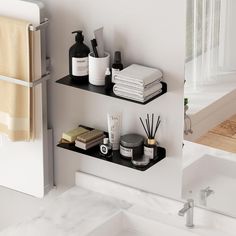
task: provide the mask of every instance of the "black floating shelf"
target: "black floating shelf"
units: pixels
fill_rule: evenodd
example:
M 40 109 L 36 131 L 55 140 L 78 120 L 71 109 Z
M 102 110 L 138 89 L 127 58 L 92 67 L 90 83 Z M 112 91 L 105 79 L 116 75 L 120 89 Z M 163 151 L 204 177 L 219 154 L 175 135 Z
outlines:
M 57 146 L 68 150 L 86 155 L 102 160 L 127 167 L 141 171 L 145 171 L 154 165 L 162 160 L 166 157 L 166 152 L 165 148 L 159 147 L 158 148 L 158 157 L 155 159 L 150 161 L 150 162 L 147 166 L 143 167 L 136 167 L 132 164 L 130 160 L 128 160 L 121 158 L 119 151 L 113 151 L 113 156 L 111 159 L 107 159 L 99 155 L 99 146 L 96 146 L 88 150 L 84 150 L 79 148 L 72 144 L 66 144 L 62 143 L 64 144 L 58 144 Z
M 108 91 L 106 91 L 104 86 L 95 86 L 91 84 L 88 83 L 84 84 L 79 84 L 72 81 L 69 76 L 66 76 L 56 81 L 58 83 L 76 88 L 84 90 L 91 92 L 96 93 L 115 98 L 125 100 L 136 103 L 144 105 L 152 101 L 158 97 L 159 97 L 167 92 L 167 85 L 165 82 L 161 82 L 163 86 L 162 87 L 162 93 L 161 93 L 156 96 L 145 102 L 144 103 L 128 99 L 116 96 L 113 92 L 113 91 L 106 92 Z

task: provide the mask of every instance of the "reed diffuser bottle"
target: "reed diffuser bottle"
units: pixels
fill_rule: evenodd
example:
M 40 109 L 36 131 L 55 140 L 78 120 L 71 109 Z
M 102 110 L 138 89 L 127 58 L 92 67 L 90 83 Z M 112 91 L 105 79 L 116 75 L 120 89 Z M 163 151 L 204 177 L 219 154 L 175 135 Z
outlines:
M 150 158 L 148 159 L 153 159 L 157 157 L 157 141 L 155 139 L 151 139 L 147 138 L 144 143 L 144 155 L 148 157 Z
M 145 127 L 143 120 L 140 118 L 141 123 L 147 136 L 147 137 L 144 143 L 144 156 L 150 158 L 148 159 L 153 159 L 157 158 L 158 154 L 157 150 L 158 144 L 155 138 L 157 130 L 158 130 L 160 123 L 160 116 L 158 116 L 158 117 L 155 128 L 154 127 L 154 114 L 152 114 L 152 118 L 150 123 L 149 114 L 147 114 L 146 125 Z

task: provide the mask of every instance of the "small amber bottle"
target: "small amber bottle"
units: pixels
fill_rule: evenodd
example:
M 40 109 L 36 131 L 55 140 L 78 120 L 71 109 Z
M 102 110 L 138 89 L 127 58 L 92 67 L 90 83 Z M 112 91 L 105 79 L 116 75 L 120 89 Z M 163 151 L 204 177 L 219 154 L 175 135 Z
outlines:
M 121 59 L 121 53 L 120 51 L 116 51 L 115 53 L 114 62 L 112 65 L 112 83 L 114 83 L 114 79 L 115 75 L 116 75 L 120 72 L 119 71 L 123 70 L 123 65 Z
M 149 157 L 149 159 L 153 159 L 157 158 L 157 146 L 158 144 L 156 140 L 154 139 L 146 139 L 144 143 L 144 155 L 147 157 Z

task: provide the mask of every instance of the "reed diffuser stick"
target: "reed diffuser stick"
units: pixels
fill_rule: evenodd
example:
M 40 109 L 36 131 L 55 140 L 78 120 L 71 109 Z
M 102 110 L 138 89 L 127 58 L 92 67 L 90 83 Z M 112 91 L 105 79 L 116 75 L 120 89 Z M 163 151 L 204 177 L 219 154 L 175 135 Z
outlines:
M 150 122 L 150 117 L 148 113 L 145 120 L 145 124 L 143 121 L 141 117 L 139 117 L 139 118 L 141 122 L 148 139 L 155 139 L 156 134 L 161 122 L 160 117 L 159 115 L 158 118 L 156 122 L 155 128 L 154 130 L 154 126 L 155 118 L 154 113 L 152 113 L 151 121 Z M 146 127 L 145 125 L 146 122 Z
M 142 119 L 141 118 L 140 116 L 139 118 L 140 120 L 144 129 L 147 136 L 148 136 L 148 133 L 146 129 Z
M 147 118 L 145 121 L 146 121 L 146 124 L 148 132 L 148 138 L 150 136 L 150 132 L 148 122 Z
M 151 136 L 151 132 L 150 123 L 149 114 L 147 114 L 148 126 L 149 134 L 149 138 Z
M 153 139 L 154 138 L 153 135 L 154 134 L 153 131 L 153 126 L 154 118 L 154 114 L 152 112 L 152 117 L 151 130 L 151 138 Z
M 159 127 L 161 120 L 160 121 L 160 116 L 158 116 L 158 117 L 155 130 L 154 135 L 155 138 L 156 134 L 156 133 Z

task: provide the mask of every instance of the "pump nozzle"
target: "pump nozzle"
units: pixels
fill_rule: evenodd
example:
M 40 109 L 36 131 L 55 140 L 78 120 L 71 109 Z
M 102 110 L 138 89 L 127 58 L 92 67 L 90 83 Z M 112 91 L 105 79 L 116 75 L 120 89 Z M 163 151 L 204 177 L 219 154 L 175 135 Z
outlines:
M 81 30 L 76 30 L 78 31 L 73 31 L 72 34 L 76 34 L 74 33 L 78 34 L 75 36 L 75 40 L 78 42 L 83 42 L 84 41 L 84 37 L 82 33 L 84 32 Z

